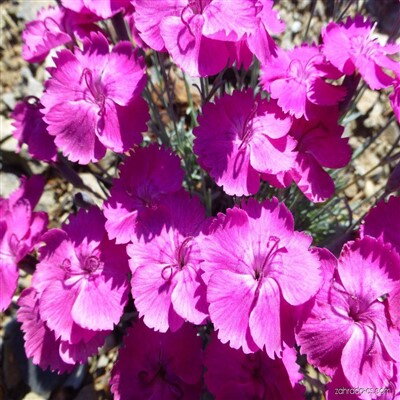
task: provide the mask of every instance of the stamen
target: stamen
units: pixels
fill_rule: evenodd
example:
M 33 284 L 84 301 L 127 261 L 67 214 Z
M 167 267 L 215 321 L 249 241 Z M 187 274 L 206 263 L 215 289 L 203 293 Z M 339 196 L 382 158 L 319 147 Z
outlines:
M 189 4 L 182 9 L 180 17 L 182 22 L 189 31 L 190 35 L 191 34 L 194 38 L 195 36 L 189 24 L 184 18 L 184 14 L 187 10 L 191 8 L 190 4 Z
M 60 24 L 53 18 L 51 17 L 46 17 L 43 22 L 44 26 L 45 26 L 46 30 L 50 31 L 51 29 L 49 22 L 50 23 L 51 23 L 57 27 L 58 29 L 58 30 L 62 31 Z
M 239 150 L 241 150 L 244 145 L 247 145 L 247 143 L 252 131 L 253 118 L 255 115 L 257 111 L 258 107 L 258 101 L 256 101 L 252 108 L 250 112 L 247 116 L 243 126 L 242 135 L 241 140 L 242 140 L 239 146 Z M 249 124 L 249 123 L 251 119 L 251 124 Z
M 185 259 L 187 255 L 187 249 L 188 251 L 187 244 L 194 238 L 192 237 L 186 237 L 179 247 L 177 252 L 177 256 L 178 266 L 182 269 L 185 265 L 186 261 Z

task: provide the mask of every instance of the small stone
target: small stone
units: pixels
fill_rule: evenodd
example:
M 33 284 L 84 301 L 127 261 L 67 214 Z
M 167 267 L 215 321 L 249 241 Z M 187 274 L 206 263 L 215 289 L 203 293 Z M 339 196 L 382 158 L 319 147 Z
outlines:
M 297 33 L 301 31 L 302 27 L 302 25 L 300 21 L 295 20 L 291 26 L 291 31 L 295 33 Z

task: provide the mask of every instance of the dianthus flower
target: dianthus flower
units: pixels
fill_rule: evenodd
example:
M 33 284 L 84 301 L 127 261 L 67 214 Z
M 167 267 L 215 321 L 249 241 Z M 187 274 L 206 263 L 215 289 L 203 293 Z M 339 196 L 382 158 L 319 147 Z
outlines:
M 50 329 L 54 331 L 56 338 L 65 341 L 74 342 L 76 326 L 93 331 L 111 330 L 121 317 L 125 305 L 128 299 L 129 287 L 128 275 L 129 269 L 125 248 L 109 241 L 104 227 L 105 219 L 98 208 L 93 207 L 88 211 L 80 210 L 77 215 L 71 217 L 69 223 L 63 225 L 62 229 L 51 229 L 41 239 L 46 245 L 40 249 L 40 258 L 32 280 L 32 285 L 37 291 L 39 295 L 39 309 L 41 317 Z
M 44 120 L 48 125 L 48 132 L 55 137 L 55 143 L 70 160 L 84 164 L 101 159 L 108 148 L 116 152 L 123 152 L 142 141 L 142 132 L 146 130 L 146 123 L 149 117 L 147 103 L 139 96 L 145 83 L 144 61 L 127 41 L 118 42 L 110 53 L 108 42 L 102 34 L 92 33 L 90 37 L 83 40 L 83 51 L 76 48 L 74 54 L 69 50 L 61 50 L 54 60 L 57 67 L 48 69 L 52 77 L 46 82 L 46 90 L 42 98 Z
M 199 163 L 224 190 L 228 195 L 244 195 L 255 194 L 258 190 L 260 182 L 260 173 L 269 173 L 274 174 L 290 170 L 294 163 L 295 157 L 294 149 L 296 144 L 294 140 L 287 135 L 292 122 L 290 117 L 284 114 L 274 101 L 262 100 L 258 97 L 254 98 L 254 94 L 252 90 L 242 92 L 236 91 L 231 95 L 226 95 L 216 100 L 215 104 L 211 103 L 204 104 L 203 113 L 199 118 L 199 126 L 194 129 L 194 151 L 198 158 Z
M 19 308 L 17 312 L 17 319 L 22 325 L 22 330 L 24 333 L 25 347 L 25 351 L 28 357 L 32 358 L 33 363 L 44 369 L 48 368 L 59 373 L 70 372 L 77 363 L 83 363 L 87 361 L 87 358 L 97 352 L 99 347 L 102 346 L 109 331 L 94 332 L 77 327 L 75 327 L 75 339 L 72 343 L 56 338 L 55 333 L 48 328 L 44 319 L 40 317 L 39 308 L 39 296 L 35 289 L 31 287 L 23 291 L 18 301 Z
M 131 7 L 130 0 L 60 0 L 63 6 L 80 14 L 86 15 L 87 14 L 93 14 L 100 18 L 105 19 L 109 18 L 120 12 L 123 12 Z
M 341 368 L 348 383 L 347 387 L 380 388 L 387 387 L 394 376 L 394 363 L 400 360 L 400 332 L 393 324 L 387 300 L 388 295 L 400 280 L 400 256 L 380 240 L 367 236 L 360 240 L 349 242 L 345 245 L 338 261 L 332 256 L 330 263 L 323 264 L 325 277 L 323 286 L 317 295 L 310 315 L 302 326 L 298 335 L 298 342 L 303 353 L 307 355 L 308 361 L 330 376 L 340 373 Z M 372 398 L 364 394 L 363 399 Z
M 230 346 L 237 349 L 241 347 L 246 354 L 265 348 L 269 357 L 274 358 L 274 353 L 280 358 L 284 340 L 288 345 L 295 330 L 288 321 L 294 312 L 296 306 L 303 304 L 316 294 L 320 286 L 321 280 L 319 269 L 319 259 L 309 248 L 313 239 L 305 233 L 294 231 L 294 222 L 290 211 L 276 199 L 268 200 L 260 204 L 251 199 L 248 203 L 242 205 L 243 209 L 236 208 L 228 209 L 226 215 L 219 214 L 214 225 L 210 230 L 210 234 L 203 237 L 200 243 L 201 255 L 204 260 L 200 267 L 204 270 L 203 278 L 207 286 L 207 298 L 210 318 L 218 332 L 218 338 L 224 343 L 230 342 Z
M 201 394 L 202 360 L 202 343 L 194 327 L 186 324 L 177 332 L 158 333 L 148 328 L 139 319 L 127 332 L 124 338 L 124 345 L 119 351 L 119 355 L 112 371 L 111 390 L 116 400 L 128 399 L 133 400 L 172 399 L 198 400 Z
M 167 0 L 162 2 L 143 0 L 134 0 L 133 4 L 135 8 L 135 22 L 142 38 L 152 49 L 159 51 L 167 50 L 176 64 L 191 76 L 203 76 L 214 75 L 233 62 L 230 56 L 229 47 L 225 41 L 239 41 L 248 31 L 253 29 L 256 24 L 256 10 L 253 0 L 230 1 L 218 0 Z
M 57 149 L 54 143 L 54 138 L 47 131 L 47 125 L 43 120 L 43 116 L 40 110 L 42 107 L 39 100 L 35 96 L 30 96 L 17 104 L 12 112 L 13 126 L 14 126 L 13 135 L 18 141 L 19 151 L 23 143 L 27 144 L 29 153 L 34 158 L 45 161 L 56 161 Z
M 387 202 L 382 201 L 369 211 L 364 220 L 360 228 L 360 234 L 362 238 L 366 235 L 382 239 L 384 242 L 389 243 L 396 248 L 397 252 L 400 254 L 400 196 L 391 196 Z
M 48 7 L 40 9 L 37 15 L 37 19 L 27 23 L 22 34 L 23 42 L 22 55 L 25 60 L 29 62 L 39 62 L 43 61 L 52 49 L 67 43 L 71 43 L 75 40 L 75 36 L 82 39 L 92 31 L 98 31 L 99 29 L 96 25 L 91 22 L 94 20 L 83 15 L 58 7 Z
M 276 55 L 277 46 L 269 33 L 279 34 L 284 30 L 285 25 L 279 18 L 276 11 L 273 8 L 274 4 L 273 0 L 256 0 L 255 5 L 257 12 L 257 23 L 254 30 L 246 36 L 246 43 L 249 48 L 256 56 L 262 64 L 268 63 L 273 55 Z
M 393 78 L 384 72 L 384 69 L 393 70 L 398 70 L 398 62 L 387 56 L 400 52 L 400 46 L 392 44 L 382 45 L 373 37 L 373 27 L 372 22 L 360 15 L 353 18 L 349 17 L 344 23 L 329 23 L 322 32 L 323 42 L 323 52 L 327 59 L 337 68 L 346 75 L 351 75 L 357 70 L 372 90 L 378 90 L 390 86 L 393 82 Z
M 180 159 L 168 150 L 153 144 L 144 148 L 137 148 L 124 162 L 120 169 L 120 177 L 113 182 L 110 197 L 104 205 L 104 214 L 107 220 L 105 226 L 110 239 L 116 239 L 116 243 L 127 243 L 136 236 L 143 236 L 148 237 L 160 231 L 167 211 L 163 203 L 166 196 L 179 190 L 182 184 L 184 172 L 180 165 Z
M 230 400 L 235 399 L 246 400 L 250 399 L 287 400 L 299 400 L 304 399 L 304 387 L 297 383 L 302 379 L 296 360 L 296 353 L 294 349 L 284 349 L 282 359 L 271 360 L 262 350 L 252 354 L 246 354 L 239 350 L 233 349 L 226 344 L 222 344 L 217 338 L 217 334 L 213 333 L 205 351 L 204 364 L 206 369 L 205 382 L 208 389 L 214 396 L 216 400 Z
M 268 91 L 273 99 L 277 99 L 278 104 L 284 112 L 289 113 L 297 118 L 304 117 L 308 119 L 310 115 L 310 108 L 312 105 L 329 106 L 337 104 L 344 98 L 346 91 L 343 87 L 334 85 L 327 82 L 323 79 L 338 79 L 342 74 L 327 62 L 321 51 L 320 46 L 312 45 L 303 45 L 290 50 L 277 49 L 277 57 L 272 57 L 262 68 L 261 82 L 265 90 Z
M 393 247 L 392 251 L 396 251 L 400 256 L 400 197 L 392 196 L 387 202 L 381 201 L 375 207 L 370 210 L 364 219 L 363 223 L 360 228 L 360 237 L 370 236 L 374 237 Z M 392 318 L 393 324 L 400 328 L 400 280 L 388 295 L 389 312 Z M 400 263 L 398 269 L 400 272 Z
M 8 199 L 0 199 L 0 311 L 4 311 L 9 305 L 17 286 L 18 274 L 18 263 L 28 254 L 34 249 L 45 230 L 48 222 L 48 218 L 46 212 L 33 212 L 33 211 L 43 191 L 44 185 L 44 181 L 40 176 L 35 176 L 28 179 L 22 178 L 20 187 L 16 191 L 12 193 Z
M 324 201 L 333 195 L 335 190 L 334 182 L 330 175 L 322 168 L 341 168 L 348 164 L 351 158 L 352 150 L 348 143 L 348 138 L 342 138 L 344 128 L 338 124 L 339 114 L 337 107 L 318 107 L 318 112 L 313 112 L 313 116 L 308 120 L 304 118 L 296 119 L 293 124 L 289 134 L 296 140 L 297 144 L 295 150 L 296 158 L 291 170 L 285 173 L 281 173 L 276 175 L 268 174 L 263 174 L 262 178 L 266 180 L 274 186 L 279 187 L 284 187 L 289 186 L 293 179 L 308 199 L 314 202 L 320 202 Z
M 170 329 L 174 331 L 181 327 L 185 320 L 197 324 L 202 324 L 207 316 L 206 295 L 206 289 L 201 277 L 199 265 L 201 261 L 200 250 L 195 240 L 205 221 L 205 211 L 198 198 L 190 198 L 188 193 L 182 190 L 170 197 L 171 223 L 164 227 L 158 235 L 148 242 L 144 239 L 134 239 L 127 249 L 132 273 L 132 293 L 139 315 L 148 327 L 164 332 Z

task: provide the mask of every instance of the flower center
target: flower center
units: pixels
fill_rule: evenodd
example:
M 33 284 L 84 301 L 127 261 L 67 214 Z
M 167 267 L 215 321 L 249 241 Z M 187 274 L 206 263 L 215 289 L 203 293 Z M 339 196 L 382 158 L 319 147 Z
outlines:
M 88 257 L 87 257 L 84 263 L 82 268 L 86 273 L 91 274 L 95 272 L 99 267 L 101 263 L 98 257 L 93 255 L 92 255 Z
M 190 242 L 192 241 L 193 237 L 190 236 L 184 239 L 182 243 L 176 248 L 175 253 L 175 260 L 171 264 L 167 264 L 161 271 L 161 275 L 164 280 L 170 280 L 173 276 L 176 269 L 181 270 L 188 264 L 191 250 Z
M 365 36 L 359 35 L 360 36 L 355 36 L 350 38 L 350 45 L 353 52 L 357 57 L 363 55 L 363 56 L 372 57 L 379 51 L 375 41 L 371 40 L 369 36 Z
M 80 80 L 80 84 L 84 80 L 87 88 L 91 96 L 90 101 L 99 106 L 100 109 L 98 114 L 101 116 L 104 114 L 105 108 L 105 102 L 106 98 L 103 85 L 99 79 L 94 79 L 92 71 L 88 68 L 85 68 L 82 73 Z
M 239 146 L 239 150 L 240 150 L 248 145 L 253 135 L 253 129 L 254 117 L 257 111 L 258 107 L 258 101 L 256 101 L 252 108 L 247 116 L 243 125 L 243 129 L 239 137 L 241 141 L 240 145 Z
M 320 54 L 316 54 L 308 60 L 304 67 L 302 63 L 299 59 L 294 59 L 291 61 L 287 70 L 287 73 L 290 78 L 294 79 L 299 82 L 303 82 L 315 75 L 315 65 L 324 57 Z
M 274 263 L 279 261 L 277 257 L 279 258 L 279 254 L 284 248 L 279 246 L 280 239 L 275 236 L 270 236 L 267 244 L 266 255 L 262 255 L 261 262 L 256 262 L 256 267 L 254 270 L 254 279 L 261 283 L 264 277 L 267 276 L 271 268 Z

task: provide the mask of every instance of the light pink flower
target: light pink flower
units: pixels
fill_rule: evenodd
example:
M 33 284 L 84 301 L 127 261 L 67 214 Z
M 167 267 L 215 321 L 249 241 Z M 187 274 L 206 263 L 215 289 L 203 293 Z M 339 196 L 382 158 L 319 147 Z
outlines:
M 48 218 L 46 212 L 33 212 L 33 211 L 43 191 L 44 185 L 44 181 L 40 176 L 35 176 L 27 180 L 22 177 L 20 188 L 16 191 L 7 199 L 0 199 L 0 311 L 4 311 L 9 305 L 17 286 L 18 276 L 18 263 L 28 254 L 32 251 L 45 231 L 48 222 Z
M 161 230 L 168 210 L 163 203 L 166 195 L 176 192 L 181 188 L 184 172 L 180 165 L 180 159 L 168 150 L 153 144 L 144 148 L 137 148 L 124 162 L 120 169 L 120 177 L 113 182 L 110 197 L 104 205 L 104 214 L 107 220 L 105 225 L 110 239 L 116 239 L 116 243 L 126 243 L 137 236 L 143 236 L 147 239 Z
M 303 45 L 290 50 L 277 49 L 277 57 L 273 57 L 263 66 L 261 80 L 264 89 L 269 92 L 272 98 L 277 100 L 278 104 L 283 110 L 298 118 L 303 116 L 308 119 L 310 115 L 310 110 L 311 105 L 329 106 L 337 104 L 343 99 L 346 93 L 345 88 L 328 83 L 325 79 L 337 79 L 342 75 L 333 66 L 328 63 L 323 55 L 318 45 Z
M 326 278 L 323 287 L 317 295 L 311 314 L 299 332 L 298 339 L 302 352 L 307 355 L 308 360 L 326 374 L 333 376 L 341 367 L 350 387 L 379 388 L 387 387 L 393 378 L 395 362 L 400 360 L 400 331 L 393 325 L 388 309 L 387 296 L 398 283 L 400 278 L 400 256 L 381 241 L 367 236 L 355 242 L 348 242 L 343 249 L 338 264 L 333 257 L 330 265 L 324 264 Z M 362 399 L 371 399 L 365 394 Z
M 344 128 L 338 124 L 339 114 L 337 107 L 313 107 L 312 117 L 308 120 L 302 118 L 294 120 L 290 133 L 296 141 L 297 145 L 295 149 L 296 159 L 291 170 L 285 173 L 281 173 L 276 175 L 268 174 L 263 174 L 262 178 L 266 180 L 272 185 L 278 187 L 288 187 L 293 180 L 308 199 L 314 202 L 320 202 L 324 201 L 333 195 L 335 190 L 334 181 L 324 169 L 325 168 L 335 169 L 344 167 L 348 164 L 351 158 L 352 151 L 347 138 L 342 137 Z
M 19 149 L 21 148 L 22 144 L 27 144 L 29 153 L 33 157 L 45 161 L 55 161 L 57 157 L 57 149 L 54 143 L 54 138 L 47 131 L 47 125 L 43 120 L 43 116 L 40 110 L 42 107 L 39 100 L 33 96 L 27 98 L 16 105 L 12 113 L 13 123 L 14 128 L 13 135 L 18 141 Z
M 63 6 L 78 13 L 85 15 L 88 14 L 93 14 L 100 18 L 105 19 L 110 18 L 119 12 L 123 12 L 131 7 L 130 0 L 61 0 Z
M 43 369 L 51 368 L 49 369 L 61 373 L 71 371 L 77 363 L 81 364 L 86 362 L 87 358 L 97 352 L 98 348 L 102 346 L 109 331 L 96 332 L 90 331 L 77 327 L 76 330 L 80 338 L 72 343 L 56 339 L 55 333 L 48 328 L 44 319 L 40 317 L 39 308 L 39 297 L 35 289 L 31 287 L 22 292 L 18 302 L 19 308 L 17 312 L 17 319 L 22 325 L 22 330 L 24 334 L 26 356 L 31 357 L 34 364 L 39 366 Z
M 289 321 L 294 313 L 295 307 L 304 303 L 317 293 L 321 283 L 318 257 L 309 250 L 312 241 L 311 237 L 301 232 L 294 231 L 294 223 L 292 215 L 286 207 L 276 199 L 268 200 L 261 204 L 252 199 L 248 203 L 242 205 L 243 209 L 236 208 L 228 209 L 226 215 L 220 214 L 209 235 L 204 237 L 200 243 L 201 254 L 204 260 L 200 267 L 204 270 L 203 278 L 207 286 L 207 296 L 210 318 L 218 332 L 218 338 L 224 343 L 230 342 L 230 346 L 236 349 L 241 348 L 247 353 L 265 349 L 269 357 L 274 358 L 275 354 L 280 357 L 284 341 L 290 345 L 294 330 Z
M 26 61 L 34 63 L 43 61 L 52 49 L 57 47 L 74 41 L 75 36 L 81 39 L 88 35 L 90 31 L 99 31 L 99 28 L 93 23 L 93 19 L 83 15 L 58 7 L 48 7 L 40 9 L 37 15 L 37 19 L 27 23 L 22 34 L 23 42 L 22 56 Z
M 209 103 L 203 106 L 203 113 L 199 118 L 199 126 L 194 129 L 194 151 L 198 158 L 199 163 L 224 190 L 228 195 L 245 195 L 254 194 L 258 191 L 260 180 L 260 173 L 269 173 L 274 174 L 290 170 L 294 164 L 295 156 L 294 149 L 296 144 L 294 140 L 287 135 L 292 122 L 290 117 L 284 114 L 274 101 L 261 100 L 259 96 L 255 98 L 252 89 L 242 92 L 236 91 L 231 95 L 226 95 L 216 100 L 215 104 Z
M 104 226 L 105 220 L 99 209 L 93 207 L 88 211 L 80 210 L 77 215 L 70 218 L 69 224 L 64 224 L 62 229 L 52 229 L 42 236 L 42 240 L 46 245 L 40 249 L 39 263 L 33 276 L 32 285 L 39 293 L 39 307 L 41 318 L 46 321 L 47 326 L 55 332 L 56 338 L 73 343 L 76 326 L 93 331 L 110 330 L 118 323 L 128 298 L 129 289 L 128 274 L 129 269 L 125 248 L 108 240 Z
M 201 261 L 200 250 L 195 240 L 205 221 L 205 211 L 198 198 L 190 198 L 189 194 L 182 190 L 170 197 L 171 222 L 170 226 L 164 227 L 158 235 L 148 242 L 143 239 L 134 239 L 127 249 L 132 273 L 132 293 L 139 315 L 148 327 L 164 332 L 170 329 L 174 331 L 181 327 L 185 320 L 197 324 L 202 324 L 207 316 L 206 289 L 201 277 L 199 265 Z
M 373 27 L 372 22 L 360 15 L 353 18 L 350 17 L 343 23 L 338 24 L 333 22 L 329 23 L 322 32 L 323 42 L 323 53 L 332 64 L 342 72 L 347 75 L 351 75 L 357 70 L 363 78 L 372 89 L 377 90 L 390 86 L 393 82 L 393 78 L 384 72 L 384 69 L 393 70 L 399 70 L 398 62 L 387 56 L 400 52 L 400 46 L 392 44 L 380 45 L 378 41 L 373 38 Z
M 186 324 L 178 331 L 174 333 L 168 332 L 163 334 L 149 329 L 139 319 L 128 331 L 124 339 L 124 346 L 119 351 L 118 359 L 112 371 L 111 390 L 116 400 L 128 399 L 133 400 L 151 400 L 160 399 L 171 400 L 175 399 L 198 400 L 201 394 L 202 358 L 201 340 L 194 327 Z
M 42 98 L 44 120 L 48 125 L 48 132 L 55 137 L 55 143 L 70 160 L 84 164 L 101 159 L 108 148 L 116 152 L 124 152 L 142 141 L 142 132 L 146 130 L 146 123 L 149 117 L 147 104 L 140 96 L 145 83 L 144 61 L 127 41 L 119 42 L 110 52 L 108 42 L 102 34 L 91 33 L 90 39 L 84 39 L 82 51 L 76 48 L 74 54 L 69 50 L 62 50 L 54 60 L 57 67 L 50 69 L 51 78 L 46 82 L 46 90 Z
M 213 333 L 205 351 L 204 364 L 206 369 L 205 382 L 208 389 L 214 396 L 216 400 L 243 400 L 258 399 L 281 400 L 299 400 L 304 399 L 304 387 L 297 383 L 303 378 L 299 371 L 299 367 L 296 363 L 296 352 L 292 349 L 284 349 L 282 359 L 271 360 L 262 350 L 252 354 L 246 354 L 239 350 L 233 349 L 226 344 L 222 344 L 217 338 L 217 334 Z
M 257 22 L 255 17 L 256 11 L 253 0 L 243 0 L 235 2 L 227 2 L 223 0 L 167 0 L 162 3 L 150 0 L 134 0 L 136 25 L 143 40 L 153 49 L 159 51 L 168 50 L 175 63 L 187 73 L 192 76 L 204 76 L 213 75 L 219 72 L 225 67 L 231 65 L 234 60 L 230 59 L 230 52 L 225 41 L 239 41 L 248 31 L 253 29 Z

